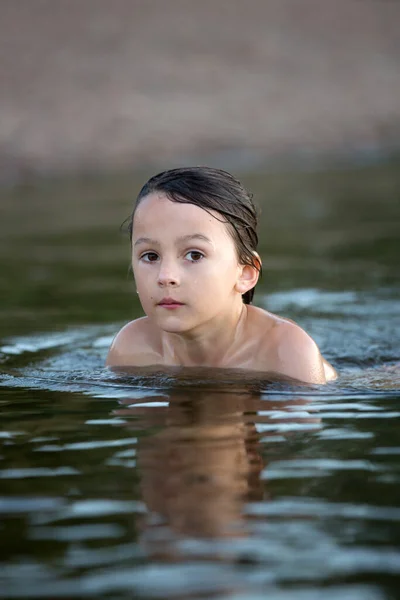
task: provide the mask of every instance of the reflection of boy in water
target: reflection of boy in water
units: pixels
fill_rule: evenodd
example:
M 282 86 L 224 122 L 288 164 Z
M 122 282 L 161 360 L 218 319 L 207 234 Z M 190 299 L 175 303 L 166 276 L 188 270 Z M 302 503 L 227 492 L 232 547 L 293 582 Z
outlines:
M 242 504 L 248 492 L 248 479 L 251 470 L 246 450 L 246 439 L 247 427 L 242 423 L 233 423 L 229 425 L 212 426 L 203 424 L 194 426 L 186 430 L 173 427 L 163 431 L 145 440 L 139 451 L 138 466 L 142 475 L 142 488 L 144 500 L 149 509 L 164 517 L 174 532 L 193 536 L 212 537 L 237 534 L 233 527 L 239 523 Z
M 155 513 L 162 519 L 155 522 L 155 528 L 150 528 L 151 518 L 146 523 L 146 537 L 149 543 L 154 540 L 157 553 L 162 552 L 157 534 L 167 524 L 175 534 L 198 537 L 221 537 L 244 535 L 242 508 L 246 501 L 263 499 L 264 489 L 260 477 L 263 466 L 259 450 L 259 437 L 252 421 L 255 415 L 247 417 L 246 413 L 268 408 L 268 402 L 246 394 L 204 392 L 200 393 L 196 391 L 193 395 L 193 400 L 185 393 L 171 394 L 169 407 L 146 409 L 143 417 L 143 407 L 133 407 L 118 412 L 127 416 L 142 416 L 141 425 L 147 429 L 154 428 L 155 424 L 164 426 L 158 433 L 140 440 L 137 455 L 143 498 L 151 514 Z M 172 540 L 163 538 L 167 545 Z M 280 402 L 279 410 L 284 408 Z

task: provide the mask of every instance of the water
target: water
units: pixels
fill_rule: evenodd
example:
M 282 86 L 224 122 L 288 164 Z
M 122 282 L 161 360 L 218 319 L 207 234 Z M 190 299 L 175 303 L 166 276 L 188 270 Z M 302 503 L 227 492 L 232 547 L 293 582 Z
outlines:
M 141 314 L 128 271 L 128 241 L 118 234 L 118 225 L 127 216 L 132 190 L 144 176 L 48 183 L 3 190 L 0 229 L 1 302 L 0 449 L 0 598 L 189 598 L 306 600 L 370 600 L 399 598 L 400 543 L 400 409 L 398 240 L 400 176 L 397 164 L 372 168 L 311 174 L 253 175 L 244 178 L 263 205 L 261 247 L 265 273 L 255 303 L 300 322 L 316 339 L 325 355 L 341 373 L 339 380 L 327 386 L 291 386 L 270 382 L 260 375 L 198 369 L 113 373 L 103 367 L 108 345 L 122 322 Z

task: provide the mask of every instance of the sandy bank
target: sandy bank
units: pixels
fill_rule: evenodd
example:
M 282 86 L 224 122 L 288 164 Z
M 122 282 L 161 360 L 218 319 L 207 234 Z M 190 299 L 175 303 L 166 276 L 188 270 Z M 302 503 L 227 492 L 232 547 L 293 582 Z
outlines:
M 130 0 L 2 0 L 0 10 L 0 178 L 13 179 L 40 173 L 156 163 L 166 165 L 189 161 L 194 157 L 214 155 L 217 161 L 254 161 L 278 158 L 317 156 L 334 153 L 390 151 L 400 145 L 400 3 L 394 1 L 328 0 Z

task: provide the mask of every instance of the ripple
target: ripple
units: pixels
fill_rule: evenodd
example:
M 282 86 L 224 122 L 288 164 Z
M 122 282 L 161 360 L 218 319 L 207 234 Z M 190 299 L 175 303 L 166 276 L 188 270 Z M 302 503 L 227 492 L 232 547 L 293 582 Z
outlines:
M 50 468 L 43 467 L 39 468 L 22 468 L 6 469 L 0 470 L 0 479 L 21 479 L 41 477 L 51 477 L 78 475 L 80 471 L 74 468 L 70 467 L 66 467 Z
M 90 525 L 86 524 L 84 525 L 69 525 L 65 527 L 37 527 L 28 534 L 28 539 L 37 541 L 42 540 L 48 540 L 73 542 L 90 540 L 109 539 L 111 538 L 116 539 L 120 538 L 124 533 L 124 529 L 119 526 L 108 524 L 100 524 Z
M 378 447 L 371 450 L 371 454 L 389 456 L 400 456 L 400 447 Z
M 286 498 L 276 501 L 270 501 L 266 503 L 260 502 L 255 502 L 246 505 L 245 510 L 246 514 L 257 516 L 268 516 L 281 517 L 297 515 L 296 516 L 326 518 L 337 518 L 370 520 L 377 521 L 400 522 L 400 508 L 389 506 L 378 506 L 363 504 L 336 503 L 332 502 L 316 500 L 312 498 Z
M 62 508 L 66 504 L 66 500 L 62 498 L 34 497 L 30 498 L 26 496 L 20 497 L 9 496 L 7 497 L 0 497 L 0 514 L 5 514 L 34 513 L 38 512 L 43 514 L 43 511 L 51 511 Z

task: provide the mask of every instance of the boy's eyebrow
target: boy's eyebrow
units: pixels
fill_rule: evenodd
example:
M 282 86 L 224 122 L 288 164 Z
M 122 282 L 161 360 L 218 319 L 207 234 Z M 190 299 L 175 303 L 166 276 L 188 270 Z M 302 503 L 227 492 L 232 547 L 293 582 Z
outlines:
M 157 241 L 150 238 L 144 237 L 142 237 L 137 239 L 133 246 L 136 246 L 142 243 L 145 243 L 155 245 L 158 243 Z
M 197 232 L 196 234 L 191 234 L 180 237 L 176 239 L 180 242 L 186 242 L 190 241 L 194 239 L 199 239 L 213 245 L 211 240 L 206 236 Z M 138 238 L 134 244 L 135 248 L 138 244 L 144 243 L 152 245 L 158 245 L 159 243 L 158 241 L 147 237 Z

